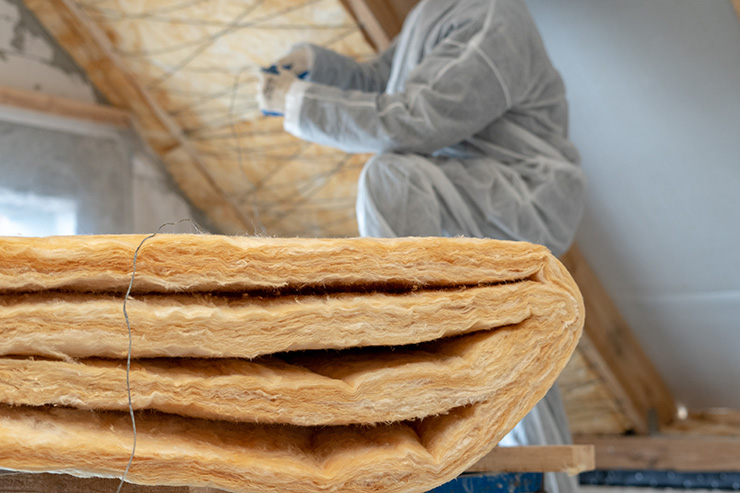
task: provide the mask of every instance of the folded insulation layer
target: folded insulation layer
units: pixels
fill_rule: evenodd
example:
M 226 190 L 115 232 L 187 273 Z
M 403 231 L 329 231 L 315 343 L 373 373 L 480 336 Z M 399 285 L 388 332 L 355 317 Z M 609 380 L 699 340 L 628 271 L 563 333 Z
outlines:
M 453 408 L 484 400 L 501 387 L 515 384 L 517 365 L 536 364 L 530 361 L 536 354 L 517 332 L 536 333 L 547 329 L 549 320 L 542 317 L 532 317 L 520 324 L 435 341 L 410 347 L 374 348 L 326 352 L 322 351 L 291 353 L 248 361 L 242 359 L 208 360 L 158 359 L 133 362 L 130 375 L 134 409 L 151 409 L 185 416 L 246 422 L 285 423 L 300 425 L 367 424 L 413 419 L 446 412 Z M 15 405 L 64 405 L 83 409 L 128 410 L 125 362 L 106 360 L 84 360 L 72 362 L 0 357 L 0 402 Z
M 132 356 L 136 358 L 172 357 L 222 357 L 251 358 L 276 352 L 313 349 L 335 349 L 364 346 L 413 344 L 450 336 L 518 323 L 533 315 L 550 313 L 552 307 L 563 302 L 562 292 L 555 286 L 533 281 L 522 281 L 518 283 L 460 289 L 411 291 L 403 294 L 373 293 L 336 293 L 322 296 L 312 295 L 268 297 L 256 296 L 223 297 L 199 294 L 189 295 L 138 295 L 129 299 L 127 306 L 133 336 Z M 83 358 L 94 357 L 125 358 L 128 351 L 128 334 L 122 314 L 123 296 L 52 293 L 43 292 L 30 295 L 0 295 L 0 355 L 22 355 Z
M 454 477 L 488 452 L 545 394 L 567 362 L 581 334 L 584 317 L 581 295 L 565 268 L 542 247 L 521 243 L 455 238 L 306 240 L 230 238 L 208 236 L 162 235 L 147 240 L 139 251 L 133 295 L 128 302 L 135 358 L 130 371 L 133 403 L 138 410 L 136 455 L 127 480 L 143 484 L 210 486 L 236 491 L 326 492 L 425 491 Z M 120 476 L 129 457 L 132 438 L 127 399 L 125 361 L 99 359 L 126 356 L 129 335 L 120 310 L 130 278 L 134 251 L 144 236 L 0 240 L 0 353 L 0 468 L 102 476 Z
M 283 425 L 256 425 L 187 419 L 172 415 L 145 413 L 137 415 L 137 454 L 126 479 L 137 484 L 214 487 L 236 492 L 270 492 L 293 493 L 318 492 L 424 492 L 453 478 L 487 453 L 502 436 L 503 428 L 511 428 L 524 413 L 524 406 L 535 405 L 530 392 L 515 403 L 492 400 L 452 410 L 447 414 L 416 421 L 366 426 L 307 427 Z M 83 477 L 118 477 L 125 468 L 131 451 L 132 437 L 130 420 L 126 413 L 92 412 L 62 408 L 50 409 L 0 406 L 0 466 L 20 471 L 65 473 Z
M 390 289 L 489 284 L 525 279 L 540 271 L 550 255 L 547 248 L 526 243 L 467 238 L 329 239 L 297 239 L 230 237 L 211 235 L 157 235 L 142 244 L 137 263 L 134 292 L 235 292 L 309 288 L 354 290 L 375 288 Z M 0 291 L 33 291 L 54 289 L 125 292 L 130 282 L 134 252 L 145 237 L 141 235 L 71 237 L 25 238 L 0 238 Z

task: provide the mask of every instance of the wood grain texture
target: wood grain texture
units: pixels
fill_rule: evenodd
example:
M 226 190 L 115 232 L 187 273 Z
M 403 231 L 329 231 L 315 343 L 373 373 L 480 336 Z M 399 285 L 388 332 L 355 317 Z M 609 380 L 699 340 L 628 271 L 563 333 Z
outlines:
M 364 0 L 341 0 L 341 2 L 352 14 L 365 34 L 367 38 L 378 51 L 383 51 L 389 46 L 393 38 L 400 30 L 397 17 L 384 0 L 378 0 L 371 2 Z
M 596 469 L 657 470 L 669 470 L 693 472 L 740 472 L 740 438 L 702 437 L 684 437 L 662 436 L 646 437 L 624 436 L 576 436 L 576 443 L 595 445 Z
M 562 446 L 534 446 L 512 447 L 497 447 L 475 464 L 469 468 L 467 472 L 564 472 L 573 475 L 595 469 L 595 453 L 593 445 L 564 445 Z
M 661 434 L 674 436 L 695 437 L 732 437 L 740 439 L 740 410 L 734 409 L 712 409 L 703 411 L 690 411 L 688 415 L 685 419 L 677 419 L 669 425 L 661 428 Z
M 37 112 L 81 120 L 122 129 L 129 128 L 131 124 L 131 118 L 129 112 L 113 107 L 87 103 L 60 97 L 45 94 L 34 91 L 28 91 L 5 87 L 0 87 L 0 105 L 4 105 Z
M 578 435 L 601 434 L 607 434 L 616 435 L 625 433 L 633 429 L 634 425 L 620 407 L 618 402 L 607 386 L 579 348 L 574 354 L 558 380 L 571 432 Z
M 646 434 L 649 430 L 649 414 L 655 412 L 659 425 L 666 425 L 674 419 L 676 414 L 676 405 L 671 393 L 660 375 L 642 349 L 629 327 L 620 314 L 593 271 L 578 249 L 574 247 L 562 259 L 584 294 L 584 298 L 588 315 L 584 330 L 584 335 L 579 345 L 581 353 L 607 387 L 609 394 L 613 396 L 619 408 L 629 419 L 635 432 Z
M 419 2 L 419 0 L 388 0 L 388 2 L 402 24 L 407 15 Z

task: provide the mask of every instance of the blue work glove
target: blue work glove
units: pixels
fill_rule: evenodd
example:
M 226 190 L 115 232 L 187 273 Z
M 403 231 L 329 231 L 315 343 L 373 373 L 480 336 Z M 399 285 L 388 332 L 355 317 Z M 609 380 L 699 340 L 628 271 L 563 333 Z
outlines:
M 304 44 L 296 46 L 287 54 L 274 63 L 280 70 L 288 70 L 300 79 L 305 79 L 309 74 L 313 64 L 314 56 L 313 51 Z
M 276 65 L 266 68 L 262 68 L 259 73 L 259 79 L 257 95 L 257 99 L 258 105 L 263 114 L 267 116 L 284 116 L 285 110 L 285 100 L 290 87 L 297 79 L 293 73 L 287 70 L 281 70 Z
M 258 93 L 258 104 L 264 116 L 284 116 L 285 108 L 285 96 L 293 80 L 288 83 L 289 79 L 285 74 L 290 74 L 296 78 L 303 79 L 308 78 L 314 57 L 313 52 L 305 45 L 297 45 L 292 50 L 269 67 L 261 69 Z

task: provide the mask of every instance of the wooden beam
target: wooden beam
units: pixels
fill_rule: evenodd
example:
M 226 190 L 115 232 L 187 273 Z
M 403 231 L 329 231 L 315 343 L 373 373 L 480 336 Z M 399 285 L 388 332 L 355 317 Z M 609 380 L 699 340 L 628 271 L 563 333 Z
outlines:
M 586 318 L 583 335 L 579 345 L 579 350 L 585 359 L 590 363 L 616 400 L 619 407 L 633 424 L 635 432 L 645 434 L 652 431 L 651 415 L 655 416 L 655 426 L 670 424 L 676 415 L 676 405 L 671 393 L 660 375 L 644 352 L 628 325 L 620 314 L 593 271 L 578 249 L 575 247 L 561 258 L 583 293 L 586 310 Z
M 38 112 L 100 124 L 122 129 L 130 127 L 131 121 L 130 112 L 109 106 L 87 103 L 65 98 L 49 95 L 34 91 L 28 91 L 0 86 L 0 105 Z
M 387 0 L 393 10 L 400 21 L 402 26 L 403 21 L 411 10 L 418 4 L 420 0 Z
M 740 440 L 740 410 L 734 409 L 711 409 L 702 411 L 690 411 L 685 419 L 677 419 L 669 426 L 661 429 L 661 434 L 666 435 L 683 435 L 684 437 L 695 436 L 709 437 L 710 436 L 717 436 L 732 437 Z
M 366 38 L 373 44 L 377 51 L 383 51 L 389 46 L 393 38 L 400 30 L 400 21 L 396 16 L 392 8 L 390 8 L 384 0 L 378 0 L 372 3 L 365 0 L 340 0 L 343 5 L 353 16 L 365 34 Z
M 732 2 L 734 6 L 739 17 L 740 17 L 740 0 L 732 0 Z
M 512 447 L 497 447 L 468 469 L 467 472 L 564 472 L 573 475 L 586 471 L 593 470 L 595 466 L 595 456 L 594 447 L 590 445 L 570 445 L 566 446 L 534 446 Z
M 367 4 L 373 14 L 389 40 L 389 42 L 393 40 L 396 35 L 400 33 L 403 24 L 404 18 L 399 16 L 396 10 L 389 0 L 374 0 L 370 2 L 363 0 L 363 3 Z
M 595 445 L 596 468 L 602 470 L 616 469 L 659 470 L 668 470 L 698 472 L 740 472 L 740 439 L 736 438 L 707 437 L 685 438 L 674 437 L 596 436 L 582 436 L 574 438 L 577 443 Z

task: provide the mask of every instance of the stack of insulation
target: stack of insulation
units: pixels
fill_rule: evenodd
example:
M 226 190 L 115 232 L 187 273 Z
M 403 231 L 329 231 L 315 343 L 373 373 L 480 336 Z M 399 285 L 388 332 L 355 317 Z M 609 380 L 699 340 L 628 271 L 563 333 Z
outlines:
M 324 492 L 425 491 L 453 478 L 491 450 L 549 389 L 575 349 L 584 321 L 582 298 L 567 271 L 545 248 L 525 243 L 472 239 L 280 239 L 185 235 L 159 235 L 145 240 L 140 236 L 0 238 L 0 468 L 67 473 L 79 476 L 121 477 L 131 455 L 133 439 L 127 388 L 128 329 L 123 314 L 124 297 L 132 277 L 134 254 L 140 244 L 131 294 L 125 301 L 131 329 L 130 389 L 137 430 L 136 454 L 126 480 L 141 484 L 211 486 L 233 491 Z

